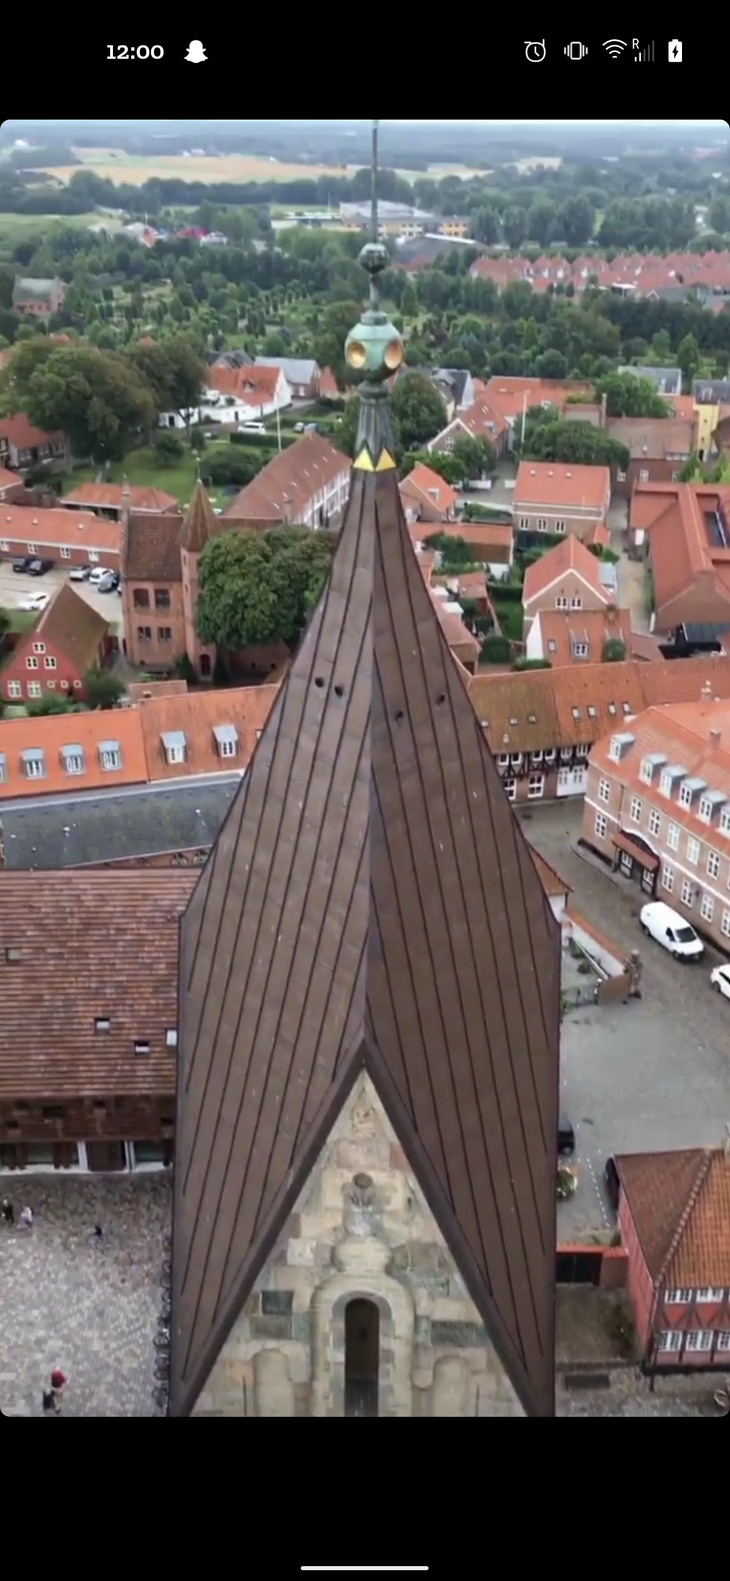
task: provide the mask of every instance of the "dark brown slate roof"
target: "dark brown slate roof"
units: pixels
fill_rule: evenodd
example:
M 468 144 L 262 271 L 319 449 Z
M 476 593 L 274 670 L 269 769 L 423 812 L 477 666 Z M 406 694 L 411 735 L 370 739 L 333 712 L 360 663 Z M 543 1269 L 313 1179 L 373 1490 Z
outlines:
M 170 583 L 182 581 L 182 576 L 179 541 L 184 519 L 180 514 L 151 514 L 132 512 L 126 532 L 123 553 L 123 577 L 129 581 Z
M 328 584 L 181 925 L 180 1056 L 174 1215 L 172 1414 L 188 1415 L 361 1069 L 367 1068 L 469 1290 L 529 1414 L 553 1415 L 555 1195 L 561 936 L 427 591 L 403 518 L 395 471 L 354 471 L 350 500 Z
M 206 490 L 200 479 L 196 484 L 190 504 L 185 515 L 179 539 L 180 548 L 195 553 L 202 552 L 210 536 L 217 532 L 217 521 Z

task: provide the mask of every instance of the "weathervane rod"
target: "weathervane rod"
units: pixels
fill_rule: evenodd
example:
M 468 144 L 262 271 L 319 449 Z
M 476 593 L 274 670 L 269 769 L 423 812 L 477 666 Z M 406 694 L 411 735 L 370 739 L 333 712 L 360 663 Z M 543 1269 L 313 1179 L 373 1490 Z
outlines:
M 372 132 L 372 192 L 371 215 L 371 225 L 372 241 L 377 244 L 379 240 L 378 203 L 378 170 L 379 120 L 374 120 Z

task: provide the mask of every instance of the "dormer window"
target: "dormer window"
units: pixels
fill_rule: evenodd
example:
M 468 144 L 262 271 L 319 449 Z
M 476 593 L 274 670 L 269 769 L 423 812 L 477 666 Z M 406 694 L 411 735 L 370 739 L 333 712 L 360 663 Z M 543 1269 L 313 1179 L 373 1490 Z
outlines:
M 660 781 L 660 792 L 665 796 L 671 798 L 675 788 L 680 781 L 684 781 L 687 777 L 685 769 L 678 765 L 670 765 L 663 770 Z
M 627 752 L 635 744 L 635 736 L 624 733 L 619 733 L 611 737 L 608 755 L 612 761 L 620 762 Z
M 218 755 L 221 759 L 233 759 L 238 755 L 239 740 L 238 733 L 233 725 L 220 725 L 215 727 L 213 731 Z
M 589 653 L 589 648 L 587 643 L 580 641 L 572 643 L 572 649 L 573 657 L 577 659 L 584 659 L 588 657 Z
M 85 770 L 85 762 L 83 749 L 79 744 L 62 747 L 60 754 L 63 768 L 66 775 L 78 776 L 83 775 Z
M 679 803 L 682 807 L 691 808 L 697 797 L 706 790 L 706 783 L 702 780 L 696 777 L 691 777 L 684 780 L 680 787 L 679 796 Z
M 121 769 L 121 749 L 118 741 L 109 740 L 100 742 L 98 750 L 101 768 L 105 773 Z
M 167 764 L 172 766 L 184 764 L 186 758 L 187 743 L 185 735 L 181 732 L 163 733 L 161 738 Z
M 615 703 L 611 702 L 607 706 L 607 711 L 609 715 L 614 716 L 616 715 L 616 707 Z
M 0 752 L 0 784 L 7 783 L 7 762 L 4 754 Z
M 663 754 L 657 753 L 653 753 L 646 756 L 642 759 L 639 776 L 642 781 L 647 784 L 652 784 L 655 772 L 666 764 L 666 758 Z
M 730 807 L 724 807 L 720 817 L 719 828 L 720 832 L 726 835 L 730 835 Z
M 150 1043 L 146 1040 L 135 1040 L 134 1045 L 134 1052 L 136 1056 L 146 1056 L 150 1054 Z
M 44 752 L 39 749 L 30 749 L 21 753 L 21 759 L 26 777 L 30 779 L 39 779 L 44 778 L 46 774 Z

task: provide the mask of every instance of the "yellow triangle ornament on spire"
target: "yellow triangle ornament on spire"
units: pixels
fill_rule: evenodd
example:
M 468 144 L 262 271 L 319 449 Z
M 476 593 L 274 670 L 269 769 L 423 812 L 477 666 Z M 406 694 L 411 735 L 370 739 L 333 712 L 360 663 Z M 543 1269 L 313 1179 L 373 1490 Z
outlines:
M 384 449 L 375 467 L 375 471 L 379 473 L 394 469 L 396 465 L 395 461 L 388 451 Z
M 376 469 L 367 447 L 363 447 L 353 464 L 355 470 L 362 470 L 373 473 Z

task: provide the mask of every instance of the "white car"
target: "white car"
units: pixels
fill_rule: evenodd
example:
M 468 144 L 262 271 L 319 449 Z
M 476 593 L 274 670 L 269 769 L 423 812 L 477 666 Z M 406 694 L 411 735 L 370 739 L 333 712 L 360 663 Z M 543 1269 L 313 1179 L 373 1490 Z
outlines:
M 96 565 L 91 571 L 88 579 L 91 585 L 95 585 L 104 579 L 109 573 L 109 568 Z
M 730 998 L 730 965 L 721 965 L 712 970 L 710 976 L 710 980 L 712 987 L 726 997 Z
M 89 580 L 90 576 L 90 568 L 87 566 L 76 565 L 71 570 L 69 574 L 69 580 L 73 582 L 80 582 Z
M 22 611 L 31 612 L 40 612 L 44 610 L 50 601 L 50 594 L 43 592 L 31 593 L 17 603 L 17 608 Z
M 704 952 L 704 945 L 692 926 L 674 910 L 662 901 L 648 902 L 640 911 L 640 922 L 644 931 L 678 960 L 698 960 Z

